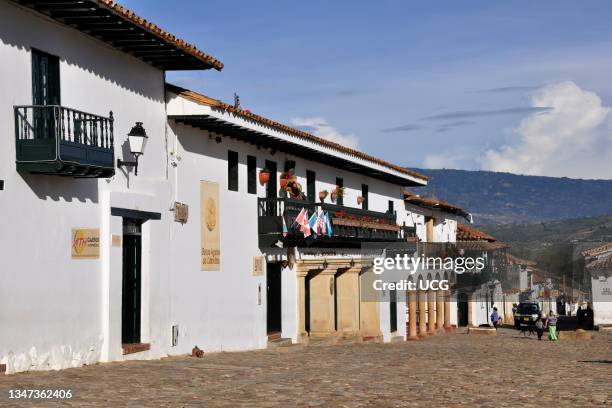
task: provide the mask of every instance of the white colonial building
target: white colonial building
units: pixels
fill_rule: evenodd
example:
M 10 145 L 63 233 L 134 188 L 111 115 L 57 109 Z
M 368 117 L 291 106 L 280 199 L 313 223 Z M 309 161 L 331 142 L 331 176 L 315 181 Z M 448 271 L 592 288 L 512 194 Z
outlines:
M 56 369 L 125 358 L 132 349 L 121 344 L 148 344 L 142 357 L 153 357 L 167 354 L 173 340 L 169 334 L 171 273 L 172 261 L 169 256 L 169 210 L 171 195 L 168 173 L 165 70 L 223 68 L 218 61 L 109 0 L 24 2 L 1 0 L 0 7 L 0 124 L 2 143 L 0 166 L 0 211 L 4 214 L 0 230 L 1 253 L 0 282 L 0 361 L 9 372 L 37 369 Z M 141 135 L 140 121 L 148 136 L 145 154 L 139 158 L 137 177 L 134 166 L 117 166 L 117 159 L 134 162 L 127 134 Z
M 585 269 L 591 281 L 591 298 L 593 313 L 593 326 L 600 328 L 612 326 L 612 243 L 607 243 L 582 252 L 582 254 L 585 259 Z
M 75 367 L 96 362 L 154 358 L 188 352 L 196 345 L 207 352 L 264 348 L 271 341 L 306 342 L 313 338 L 342 337 L 388 341 L 407 338 L 406 291 L 372 292 L 372 260 L 393 243 L 401 251 L 441 254 L 457 237 L 457 220 L 470 215 L 457 207 L 416 200 L 404 188 L 426 186 L 427 178 L 415 172 L 261 117 L 239 107 L 165 83 L 166 70 L 222 69 L 219 61 L 109 0 L 27 2 L 0 0 L 0 125 L 3 129 L 0 168 L 0 209 L 4 216 L 0 233 L 2 266 L 0 273 L 0 366 L 10 372 Z M 419 313 L 431 332 L 460 323 L 454 299 L 429 293 Z M 448 272 L 425 270 L 407 279 L 450 278 Z

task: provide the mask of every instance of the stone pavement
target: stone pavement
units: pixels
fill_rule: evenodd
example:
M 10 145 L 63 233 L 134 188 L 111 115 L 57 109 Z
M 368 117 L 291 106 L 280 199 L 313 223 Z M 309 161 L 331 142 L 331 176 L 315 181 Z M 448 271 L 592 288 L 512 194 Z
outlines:
M 202 407 L 214 406 L 237 407 L 313 406 L 332 407 L 418 407 L 474 406 L 493 407 L 612 406 L 612 334 L 597 333 L 592 341 L 538 341 L 531 337 L 524 338 L 511 329 L 501 329 L 497 337 L 460 334 L 439 335 L 421 341 L 383 344 L 316 345 L 247 352 L 206 354 L 203 358 L 175 357 L 157 361 L 136 361 L 104 364 L 55 372 L 34 372 L 0 377 L 0 406 L 101 406 Z M 72 389 L 74 399 L 51 402 L 18 402 L 6 399 L 9 388 L 51 388 Z

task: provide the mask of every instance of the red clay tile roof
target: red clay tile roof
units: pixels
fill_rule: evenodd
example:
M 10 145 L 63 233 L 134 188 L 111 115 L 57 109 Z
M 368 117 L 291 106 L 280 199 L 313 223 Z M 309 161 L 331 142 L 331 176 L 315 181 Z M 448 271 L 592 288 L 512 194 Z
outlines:
M 586 268 L 591 271 L 612 271 L 612 254 L 606 256 L 599 259 L 595 260 L 587 265 Z
M 457 241 L 483 241 L 496 242 L 497 240 L 496 238 L 487 233 L 461 223 L 458 223 L 457 228 Z
M 166 31 L 112 0 L 37 0 L 33 1 L 13 0 L 12 1 L 80 31 L 161 69 L 167 70 L 180 69 L 206 69 L 213 68 L 220 70 L 224 67 L 220 61 L 200 50 L 194 46 Z
M 223 68 L 223 63 L 211 56 L 201 51 L 194 46 L 166 31 L 153 23 L 146 20 L 130 10 L 111 0 L 97 0 L 98 4 L 137 25 L 141 28 L 167 41 L 183 51 L 205 62 L 220 72 Z
M 538 263 L 532 261 L 520 258 L 515 256 L 511 254 L 507 254 L 507 259 L 509 264 L 521 265 L 530 266 L 536 266 L 537 264 Z
M 612 243 L 606 243 L 606 244 L 581 252 L 583 256 L 597 256 L 603 254 L 607 252 L 612 251 Z
M 470 214 L 468 212 L 461 208 L 445 201 L 429 197 L 423 197 L 415 194 L 405 190 L 404 195 L 404 201 L 410 204 L 422 207 L 438 209 L 442 211 L 451 213 L 459 215 L 467 218 Z
M 502 242 L 496 241 L 497 242 L 481 241 L 472 240 L 470 241 L 459 241 L 459 239 L 456 243 L 456 247 L 459 249 L 472 250 L 489 250 L 506 249 L 510 247 L 509 245 Z
M 230 112 L 274 129 L 294 135 L 301 138 L 315 143 L 380 165 L 404 174 L 427 181 L 428 177 L 419 173 L 385 161 L 356 150 L 291 127 L 253 113 L 247 110 L 237 108 L 231 105 L 199 93 L 170 84 L 166 84 L 168 90 L 176 94 L 201 105 L 204 105 Z

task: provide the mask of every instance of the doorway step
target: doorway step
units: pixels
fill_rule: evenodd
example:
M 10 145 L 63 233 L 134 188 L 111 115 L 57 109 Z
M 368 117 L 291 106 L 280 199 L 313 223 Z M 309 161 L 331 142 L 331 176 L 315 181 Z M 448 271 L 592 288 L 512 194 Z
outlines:
M 292 340 L 289 338 L 282 338 L 280 332 L 275 332 L 277 333 L 272 333 L 268 334 L 268 343 L 267 348 L 270 349 L 281 347 L 289 347 L 293 345 Z

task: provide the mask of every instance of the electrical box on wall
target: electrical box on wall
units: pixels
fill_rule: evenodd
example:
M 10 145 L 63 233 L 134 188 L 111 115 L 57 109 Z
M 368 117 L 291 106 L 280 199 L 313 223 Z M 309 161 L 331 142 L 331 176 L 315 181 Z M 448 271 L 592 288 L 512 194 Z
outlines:
M 174 219 L 176 222 L 185 223 L 187 222 L 189 213 L 189 209 L 188 205 L 183 203 L 178 202 L 174 202 Z
M 178 325 L 173 325 L 172 328 L 172 345 L 173 347 L 177 346 L 178 343 L 179 329 Z

